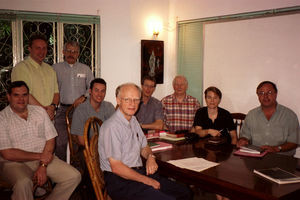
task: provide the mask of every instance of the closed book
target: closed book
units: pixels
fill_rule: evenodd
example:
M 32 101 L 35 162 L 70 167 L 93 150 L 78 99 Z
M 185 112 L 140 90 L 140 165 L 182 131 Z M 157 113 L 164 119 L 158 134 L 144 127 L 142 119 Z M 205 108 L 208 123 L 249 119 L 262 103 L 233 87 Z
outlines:
M 253 145 L 249 145 L 245 146 L 242 146 L 240 149 L 241 153 L 242 152 L 257 154 L 262 154 L 260 153 L 264 152 L 264 150 L 257 146 Z
M 166 136 L 176 138 L 184 137 L 186 135 L 183 133 L 176 134 L 174 133 L 166 133 Z
M 264 152 L 257 154 L 258 153 L 254 153 L 242 152 L 240 148 L 239 150 L 235 151 L 234 154 L 235 155 L 241 156 L 256 157 L 262 157 L 266 155 L 267 153 L 267 151 L 262 151 Z
M 153 152 L 164 150 L 165 150 L 173 148 L 173 145 L 168 143 L 162 142 L 152 142 L 156 144 L 156 145 L 151 146 L 149 145 Z
M 254 174 L 255 173 L 265 178 L 275 182 L 279 184 L 300 183 L 300 177 L 296 175 L 284 170 L 277 167 L 276 168 L 262 169 L 254 170 Z

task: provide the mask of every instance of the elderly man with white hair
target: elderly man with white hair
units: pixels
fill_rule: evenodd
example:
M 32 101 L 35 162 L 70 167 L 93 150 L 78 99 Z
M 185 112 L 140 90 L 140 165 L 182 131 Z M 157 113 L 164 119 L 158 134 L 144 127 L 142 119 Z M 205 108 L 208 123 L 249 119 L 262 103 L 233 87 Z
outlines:
M 200 103 L 196 98 L 189 95 L 186 92 L 188 88 L 188 83 L 187 79 L 183 76 L 176 76 L 173 81 L 174 93 L 165 97 L 161 100 L 163 107 L 164 121 L 165 127 L 171 131 L 189 130 L 189 132 L 192 128 L 194 119 L 196 111 L 200 108 Z

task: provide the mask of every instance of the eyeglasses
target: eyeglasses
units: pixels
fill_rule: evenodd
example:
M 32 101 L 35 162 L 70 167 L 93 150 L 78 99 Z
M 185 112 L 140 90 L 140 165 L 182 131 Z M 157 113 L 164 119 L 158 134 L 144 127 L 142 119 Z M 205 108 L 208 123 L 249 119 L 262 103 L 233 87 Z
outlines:
M 130 103 L 139 104 L 140 103 L 140 99 L 136 99 L 126 98 L 120 98 L 126 103 Z
M 79 53 L 79 51 L 68 49 L 66 50 L 65 51 L 65 52 L 73 54 L 75 54 Z
M 262 91 L 261 91 L 257 93 L 259 97 L 260 96 L 269 95 L 267 96 L 271 95 L 276 93 L 272 91 L 266 91 L 268 92 Z
M 155 86 L 149 85 L 144 84 L 143 86 L 147 88 L 148 88 L 152 89 L 156 87 Z

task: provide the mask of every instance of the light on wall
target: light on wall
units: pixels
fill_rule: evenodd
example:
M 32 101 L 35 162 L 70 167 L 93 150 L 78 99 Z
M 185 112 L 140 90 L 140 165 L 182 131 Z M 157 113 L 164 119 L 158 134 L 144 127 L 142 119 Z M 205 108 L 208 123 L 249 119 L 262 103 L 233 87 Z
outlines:
M 155 38 L 157 38 L 160 33 L 161 33 L 162 29 L 162 20 L 158 19 L 160 18 L 155 17 L 151 17 L 148 19 L 147 26 L 147 27 L 149 35 L 151 34 Z

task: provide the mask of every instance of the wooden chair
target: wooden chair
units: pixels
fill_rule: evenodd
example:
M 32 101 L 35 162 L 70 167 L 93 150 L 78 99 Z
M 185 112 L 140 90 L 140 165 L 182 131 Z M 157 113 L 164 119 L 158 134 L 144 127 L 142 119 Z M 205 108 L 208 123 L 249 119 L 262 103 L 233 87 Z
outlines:
M 239 134 L 245 118 L 246 116 L 245 114 L 241 113 L 231 113 L 231 115 L 237 128 L 237 135 L 239 139 Z
M 82 168 L 81 167 L 82 164 L 80 163 L 82 162 L 80 156 L 79 152 L 81 147 L 80 147 L 77 135 L 71 134 L 71 130 L 72 118 L 74 111 L 76 107 L 75 104 L 73 104 L 67 109 L 66 114 L 66 119 L 67 127 L 68 139 L 68 143 L 70 155 L 70 164 L 79 170 L 82 175 L 84 173 Z
M 84 155 L 86 163 L 90 176 L 91 181 L 93 185 L 94 191 L 97 198 L 97 200 L 105 200 L 110 199 L 105 188 L 105 184 L 102 169 L 101 171 L 100 165 L 98 149 L 98 147 L 99 127 L 102 125 L 102 121 L 96 117 L 91 117 L 86 121 L 84 129 L 84 145 L 85 143 Z M 89 141 L 89 135 L 90 131 L 93 134 L 91 139 Z

